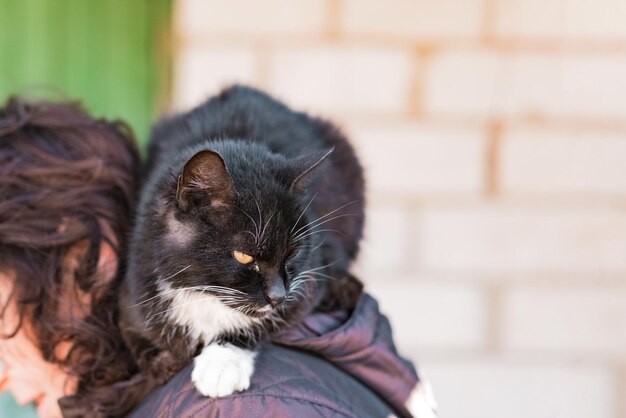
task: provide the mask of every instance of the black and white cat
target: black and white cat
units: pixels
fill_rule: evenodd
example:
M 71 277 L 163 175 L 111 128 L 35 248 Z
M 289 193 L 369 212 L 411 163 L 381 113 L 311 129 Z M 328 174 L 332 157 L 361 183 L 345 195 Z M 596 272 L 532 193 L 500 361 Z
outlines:
M 216 397 L 247 389 L 254 369 L 255 350 L 260 342 L 314 310 L 352 309 L 363 286 L 347 272 L 350 264 L 357 254 L 363 226 L 364 184 L 361 168 L 349 143 L 333 125 L 319 119 L 295 112 L 261 92 L 235 85 L 190 112 L 175 116 L 157 124 L 152 135 L 144 175 L 147 180 L 141 193 L 122 292 L 122 328 L 142 370 L 159 385 L 195 359 L 192 379 L 201 394 Z

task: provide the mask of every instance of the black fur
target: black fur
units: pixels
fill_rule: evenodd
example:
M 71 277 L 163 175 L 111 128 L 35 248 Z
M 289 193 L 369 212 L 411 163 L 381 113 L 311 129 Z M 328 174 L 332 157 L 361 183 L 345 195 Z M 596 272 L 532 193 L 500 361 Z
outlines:
M 364 219 L 364 182 L 361 168 L 351 146 L 340 132 L 328 122 L 295 112 L 261 92 L 235 85 L 193 110 L 162 121 L 154 128 L 144 169 L 144 178 L 148 179 L 142 190 L 122 294 L 122 326 L 127 340 L 145 373 L 160 385 L 192 360 L 201 347 L 211 342 L 192 340 L 187 330 L 173 323 L 166 311 L 171 308 L 169 299 L 163 297 L 163 283 L 174 289 L 211 285 L 240 290 L 248 295 L 232 301 L 219 292 L 203 291 L 227 301 L 230 306 L 260 320 L 248 329 L 220 333 L 218 341 L 250 348 L 313 310 L 352 309 L 361 290 L 361 284 L 347 272 L 358 252 Z M 266 305 L 273 291 L 282 286 L 286 289 L 286 299 L 267 317 L 256 311 Z M 233 258 L 233 250 L 253 256 L 256 264 L 243 265 Z M 293 279 L 309 269 L 316 269 L 298 284 Z M 180 228 L 172 234 L 172 218 Z

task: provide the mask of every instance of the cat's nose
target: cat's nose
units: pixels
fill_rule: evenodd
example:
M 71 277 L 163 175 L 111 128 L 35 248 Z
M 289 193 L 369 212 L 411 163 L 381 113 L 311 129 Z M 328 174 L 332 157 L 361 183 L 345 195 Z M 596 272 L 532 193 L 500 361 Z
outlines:
M 282 296 L 278 297 L 272 297 L 274 298 L 269 297 L 267 298 L 272 307 L 276 308 L 279 305 L 285 300 L 285 296 Z
M 286 295 L 286 291 L 282 277 L 278 275 L 267 281 L 266 300 L 274 307 L 275 307 L 282 303 L 285 299 Z

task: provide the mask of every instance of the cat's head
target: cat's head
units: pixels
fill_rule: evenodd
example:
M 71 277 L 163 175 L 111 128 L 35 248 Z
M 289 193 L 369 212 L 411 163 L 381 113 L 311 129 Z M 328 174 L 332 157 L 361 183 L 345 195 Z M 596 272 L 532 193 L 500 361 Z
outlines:
M 228 306 L 253 317 L 263 317 L 283 308 L 289 300 L 295 301 L 304 296 L 314 283 L 323 279 L 323 273 L 318 271 L 321 234 L 315 233 L 318 222 L 310 213 L 310 204 L 316 194 L 307 190 L 307 186 L 332 150 L 315 153 L 291 160 L 262 150 L 263 156 L 246 157 L 229 154 L 228 165 L 221 154 L 213 150 L 201 150 L 188 159 L 178 177 L 175 195 L 170 196 L 172 201 L 164 215 L 165 230 L 162 244 L 163 264 L 168 271 L 160 273 L 168 288 L 185 289 L 217 297 Z

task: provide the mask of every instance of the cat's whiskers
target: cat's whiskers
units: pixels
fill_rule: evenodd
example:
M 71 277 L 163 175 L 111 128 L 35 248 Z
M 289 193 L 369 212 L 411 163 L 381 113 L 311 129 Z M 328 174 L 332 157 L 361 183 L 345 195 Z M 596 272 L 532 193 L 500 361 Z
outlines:
M 307 289 L 308 284 L 310 283 L 314 284 L 323 280 L 314 276 L 308 275 L 301 275 L 298 279 L 293 281 L 290 286 L 289 293 L 297 293 L 300 297 L 305 298 L 305 292 L 311 288 Z
M 294 234 L 297 236 L 300 231 L 306 228 L 312 224 L 314 224 L 318 222 L 319 221 L 323 220 L 329 216 L 330 216 L 340 210 L 343 209 L 348 206 L 358 202 L 360 200 L 355 200 L 345 204 L 334 210 L 329 212 L 322 216 L 317 218 L 314 220 L 296 230 Z
M 174 306 L 173 304 L 168 308 L 150 315 L 147 319 L 149 321 L 160 315 L 166 314 L 174 310 L 203 302 L 207 302 L 203 299 L 197 299 L 193 300 L 188 300 L 183 303 L 180 303 Z M 236 296 L 234 295 L 230 295 L 225 297 L 221 297 L 217 295 L 213 295 L 219 300 L 222 301 L 222 299 L 228 300 L 231 305 L 239 297 L 242 303 L 248 302 L 244 297 L 240 295 Z M 188 288 L 175 289 L 178 291 L 189 290 L 193 290 L 195 287 L 186 287 Z M 189 299 L 188 293 L 181 294 L 187 299 Z M 224 304 L 228 306 L 228 303 L 224 303 Z M 246 295 L 248 295 L 243 292 L 240 292 Z
M 303 283 L 305 283 L 311 281 L 316 281 L 318 277 L 314 276 L 306 275 L 302 275 L 297 279 L 292 282 L 292 287 L 289 291 L 296 289 Z
M 249 305 L 249 294 L 245 292 L 235 289 L 218 286 L 200 286 L 203 287 L 202 291 L 207 291 L 217 297 L 220 302 L 229 307 L 236 310 L 242 312 L 241 307 L 242 305 L 245 306 Z M 247 311 L 242 313 L 247 314 Z
M 300 238 L 302 236 L 308 233 L 317 230 L 315 229 L 319 227 L 322 225 L 340 218 L 352 216 L 357 216 L 357 214 L 353 214 L 349 213 L 351 214 L 343 214 L 335 216 L 317 223 L 313 225 L 301 232 L 300 232 L 292 238 L 296 240 Z M 319 218 L 318 221 L 320 221 Z
M 336 260 L 336 261 L 329 263 L 325 265 L 303 271 L 296 275 L 292 280 L 291 286 L 296 285 L 301 282 L 301 278 L 308 277 L 312 277 L 309 275 L 319 275 L 328 278 L 332 279 L 332 277 L 318 271 L 319 270 L 329 267 L 337 263 L 342 260 Z
M 312 275 L 321 277 L 330 280 L 335 279 L 334 277 L 320 272 L 310 272 L 307 274 L 312 274 Z
M 299 246 L 303 248 L 307 248 L 311 247 L 308 251 L 313 252 L 320 248 L 323 244 L 324 245 L 327 240 L 325 239 L 323 239 L 320 243 L 314 246 L 309 244 L 309 245 L 305 244 Z
M 179 307 L 184 307 L 196 304 L 200 302 L 206 302 L 202 300 L 191 300 L 181 304 L 177 304 L 176 306 L 173 305 L 166 309 L 161 311 L 156 312 L 148 316 L 147 320 L 150 321 L 158 316 L 166 314 L 173 311 Z M 182 295 L 186 296 L 186 293 Z
M 284 326 L 288 325 L 288 324 L 287 320 L 279 315 L 278 311 L 273 311 L 270 315 L 263 318 L 264 321 L 270 326 L 276 328 L 274 329 L 278 329 Z
M 301 299 L 306 299 L 307 295 L 306 293 L 305 293 L 307 289 L 304 288 L 304 286 L 297 286 L 290 290 L 289 294 L 286 299 L 286 301 L 293 301 L 298 302 L 300 298 Z
M 259 224 L 260 226 L 263 222 L 262 221 L 262 214 L 259 203 L 254 195 L 252 195 L 252 197 L 256 205 L 259 217 Z M 259 233 L 257 239 L 257 245 L 260 245 L 261 239 L 261 235 L 260 230 L 259 228 Z
M 308 276 L 303 276 L 296 282 L 297 281 L 292 282 L 293 286 L 290 290 L 294 290 L 300 288 L 303 283 L 313 282 L 317 283 L 322 282 L 327 280 L 331 280 L 335 279 L 331 277 L 326 277 L 310 276 L 306 275 Z
M 149 298 L 145 300 L 141 301 L 136 304 L 129 306 L 129 308 L 139 306 L 161 296 L 160 294 L 156 294 L 158 295 Z M 191 267 L 192 265 L 190 264 L 177 272 L 171 275 L 164 279 L 161 280 L 166 281 L 176 276 Z
M 169 276 L 162 280 L 168 280 L 174 277 L 191 267 L 193 265 L 189 264 L 191 265 L 188 265 L 177 272 Z
M 296 242 L 308 236 L 313 232 L 317 232 L 317 228 L 324 224 L 343 217 L 354 216 L 358 216 L 355 214 L 341 214 L 343 215 L 338 215 L 318 223 L 294 236 L 292 239 Z M 328 228 L 320 231 L 329 231 Z M 334 230 L 330 230 L 330 231 L 339 232 Z
M 246 230 L 242 232 L 246 233 L 250 233 L 248 234 L 252 235 L 252 236 L 255 241 L 255 245 L 257 241 L 256 235 L 250 231 Z
M 320 266 L 315 268 L 308 269 L 298 273 L 298 275 L 296 275 L 296 278 L 301 275 L 311 272 L 317 271 L 334 265 L 341 261 L 341 259 L 339 259 L 325 265 Z
M 301 213 L 294 224 L 290 231 L 290 234 L 293 233 L 298 223 L 315 198 L 316 197 L 318 193 L 316 192 L 311 199 L 304 209 L 303 209 Z
M 333 280 L 336 278 L 318 271 L 331 266 L 341 261 L 341 258 L 325 265 L 309 269 L 301 272 L 293 278 L 289 288 L 289 294 L 286 299 L 292 301 L 298 301 L 298 296 L 301 300 L 306 298 L 306 290 L 304 287 L 309 283 L 321 282 L 327 280 Z
M 305 238 L 319 233 L 326 232 L 334 232 L 339 234 L 340 235 L 345 236 L 340 231 L 332 229 L 323 229 L 319 230 L 313 230 L 303 235 L 298 237 L 298 238 L 292 241 L 296 242 L 300 241 Z
M 250 316 L 250 314 L 255 312 L 255 310 L 249 305 L 245 304 L 241 304 L 233 306 L 230 306 L 234 304 L 227 305 L 235 310 L 244 314 L 245 315 Z
M 240 291 L 236 289 L 219 286 L 201 285 L 196 286 L 190 286 L 179 288 L 170 289 L 165 291 L 160 292 L 160 296 L 166 296 L 171 293 L 175 292 L 192 291 L 208 292 L 213 293 L 233 294 L 237 295 L 248 296 L 248 294 L 244 292 Z
M 183 289 L 193 290 L 197 290 L 213 292 L 220 293 L 231 293 L 238 294 L 244 296 L 249 296 L 249 294 L 240 290 L 232 288 L 220 286 L 210 285 L 199 285 L 185 288 Z
M 294 239 L 298 239 L 299 237 L 304 235 L 309 232 L 315 231 L 318 227 L 329 222 L 345 217 L 353 216 L 357 216 L 357 214 L 341 214 L 328 219 L 318 223 L 303 231 L 299 234 L 294 237 Z
M 192 291 L 208 292 L 219 298 L 224 297 L 219 294 L 223 294 L 233 298 L 236 297 L 244 298 L 250 295 L 246 293 L 236 289 L 219 286 L 201 285 L 197 286 L 191 286 L 179 288 L 172 288 L 159 292 L 159 294 L 151 298 L 152 299 L 160 297 L 162 298 L 172 294 L 173 293 L 179 293 L 183 292 Z
M 259 240 L 260 230 L 258 225 L 256 221 L 246 212 L 243 209 L 239 208 L 240 211 L 245 215 L 253 222 L 255 228 L 255 232 L 253 235 L 253 233 L 249 231 L 244 231 L 251 234 L 255 240 L 255 244 L 257 244 L 258 246 Z
M 269 224 L 269 223 L 275 214 L 275 212 L 273 212 L 268 219 L 265 224 L 261 233 L 259 240 L 259 245 L 261 245 L 265 239 L 265 233 Z
M 240 298 L 223 297 L 219 297 L 219 300 L 227 306 L 236 305 L 246 304 L 247 300 Z

